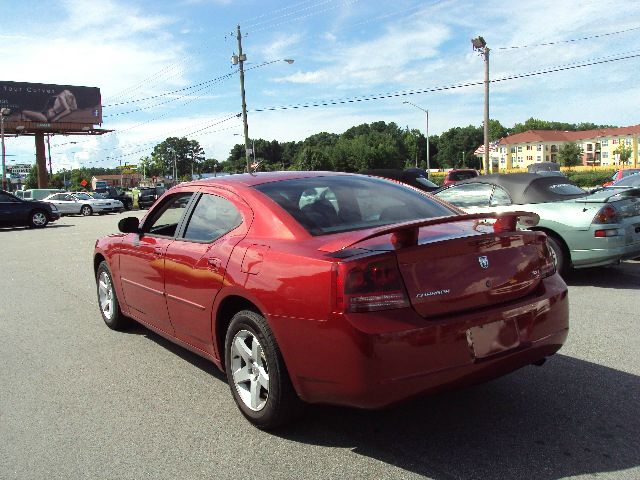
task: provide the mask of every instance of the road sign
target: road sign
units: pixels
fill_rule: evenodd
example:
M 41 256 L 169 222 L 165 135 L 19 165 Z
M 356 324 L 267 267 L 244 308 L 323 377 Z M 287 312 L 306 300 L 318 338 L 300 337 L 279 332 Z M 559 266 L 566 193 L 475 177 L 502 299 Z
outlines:
M 88 183 L 84 178 L 80 183 L 81 186 L 85 187 Z

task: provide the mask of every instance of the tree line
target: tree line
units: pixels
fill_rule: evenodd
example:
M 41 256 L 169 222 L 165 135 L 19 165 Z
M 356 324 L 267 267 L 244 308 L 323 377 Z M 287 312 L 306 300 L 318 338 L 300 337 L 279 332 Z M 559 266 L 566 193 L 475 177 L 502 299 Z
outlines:
M 324 170 L 354 172 L 371 169 L 390 168 L 402 169 L 414 166 L 426 168 L 427 137 L 420 131 L 399 126 L 393 122 L 379 121 L 352 127 L 340 134 L 322 132 L 314 134 L 301 141 L 280 142 L 276 140 L 255 139 L 251 141 L 253 153 L 250 163 L 257 164 L 258 171 L 293 170 Z M 173 177 L 174 170 L 178 180 L 190 180 L 193 174 L 222 172 L 235 173 L 246 171 L 245 144 L 235 144 L 226 160 L 207 158 L 199 142 L 182 137 L 169 137 L 155 146 L 151 154 L 140 159 L 137 165 L 138 172 L 148 177 Z M 483 126 L 468 125 L 464 127 L 454 127 L 438 135 L 430 135 L 428 144 L 431 169 L 461 168 L 462 167 L 481 169 L 481 159 L 474 156 L 474 152 L 483 142 Z M 534 129 L 575 131 L 614 127 L 584 122 L 575 124 L 530 118 L 509 128 L 494 119 L 489 120 L 489 140 L 495 141 L 506 136 Z M 73 188 L 83 179 L 90 180 L 94 175 L 119 173 L 117 169 L 81 168 L 65 173 Z M 572 158 L 577 162 L 580 152 L 576 145 L 561 153 L 562 158 Z M 52 175 L 51 186 L 63 186 L 63 172 Z M 35 183 L 35 169 L 26 184 Z

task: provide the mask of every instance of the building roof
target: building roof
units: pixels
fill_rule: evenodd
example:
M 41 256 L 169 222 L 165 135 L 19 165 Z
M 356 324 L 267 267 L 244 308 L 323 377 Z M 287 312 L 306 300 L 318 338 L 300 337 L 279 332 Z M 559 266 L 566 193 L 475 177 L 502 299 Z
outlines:
M 574 142 L 580 140 L 591 139 L 603 137 L 620 136 L 635 135 L 640 134 L 640 125 L 636 125 L 627 127 L 596 129 L 594 130 L 576 131 L 538 130 L 533 130 L 508 136 L 501 139 L 499 145 L 505 145 L 523 143 L 548 142 Z

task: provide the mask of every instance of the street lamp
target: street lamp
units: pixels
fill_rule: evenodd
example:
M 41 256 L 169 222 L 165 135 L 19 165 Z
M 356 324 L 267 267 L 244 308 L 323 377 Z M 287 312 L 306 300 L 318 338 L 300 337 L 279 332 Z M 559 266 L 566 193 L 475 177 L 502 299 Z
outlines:
M 426 149 L 427 177 L 430 173 L 430 163 L 429 140 L 429 111 L 423 108 L 408 101 L 404 101 L 403 104 L 408 104 L 426 113 L 426 140 L 427 142 Z M 416 161 L 416 168 L 417 166 L 417 158 Z
M 232 55 L 232 65 L 239 65 L 242 106 L 242 113 L 244 132 L 246 165 L 247 173 L 251 173 L 250 164 L 250 154 L 248 130 L 247 112 L 246 103 L 246 98 L 244 82 L 244 62 L 248 59 L 242 50 L 242 38 L 240 25 L 237 26 L 238 55 Z M 280 61 L 284 61 L 289 64 L 295 63 L 293 59 L 284 59 L 280 60 L 276 60 L 270 61 L 252 68 L 255 68 Z
M 485 65 L 485 77 L 484 81 L 485 91 L 484 120 L 484 174 L 489 174 L 489 54 L 490 50 L 482 36 L 479 36 L 471 40 L 473 50 L 479 52 L 479 55 L 483 57 Z
M 7 108 L 0 108 L 0 138 L 2 154 L 2 180 L 1 184 L 2 186 L 2 190 L 6 190 L 6 156 L 4 138 L 4 117 L 9 115 L 11 112 L 11 110 Z

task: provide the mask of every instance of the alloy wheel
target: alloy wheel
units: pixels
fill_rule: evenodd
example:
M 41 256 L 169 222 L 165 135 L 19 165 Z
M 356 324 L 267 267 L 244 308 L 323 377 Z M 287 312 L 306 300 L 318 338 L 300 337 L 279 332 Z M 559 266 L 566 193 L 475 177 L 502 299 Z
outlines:
M 45 226 L 47 222 L 47 218 L 45 214 L 41 212 L 37 212 L 33 214 L 32 219 L 34 226 L 39 227 Z
M 99 282 L 99 286 L 98 291 L 100 308 L 105 318 L 111 320 L 115 310 L 115 297 L 111 280 L 109 276 L 106 272 L 101 272 L 98 282 Z
M 255 335 L 247 330 L 241 330 L 234 336 L 231 346 L 231 367 L 234 385 L 242 402 L 250 409 L 254 411 L 261 411 L 267 403 L 269 392 L 269 370 L 264 351 Z

